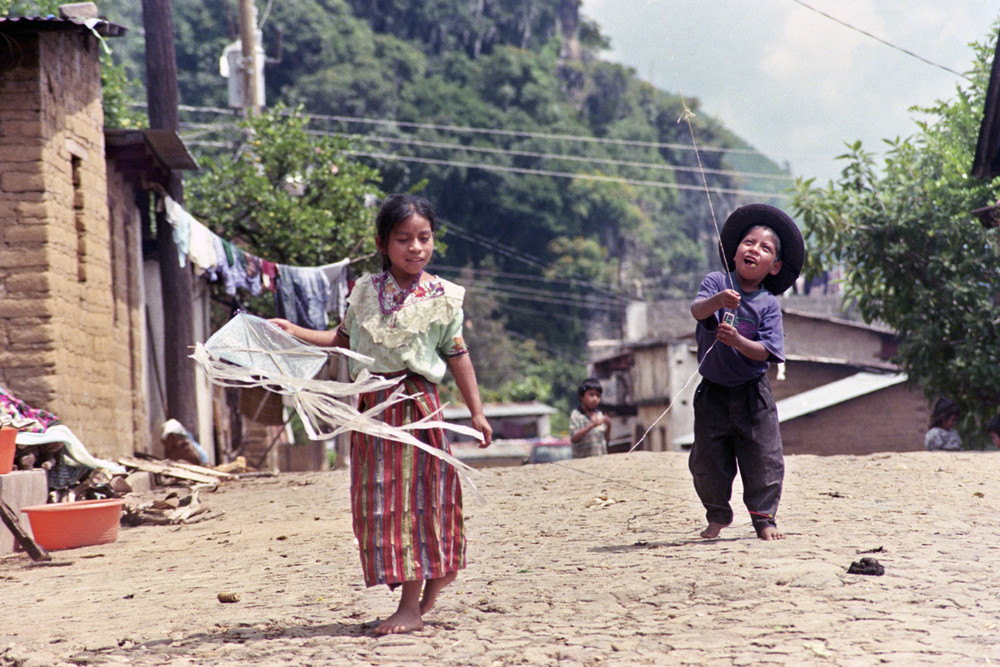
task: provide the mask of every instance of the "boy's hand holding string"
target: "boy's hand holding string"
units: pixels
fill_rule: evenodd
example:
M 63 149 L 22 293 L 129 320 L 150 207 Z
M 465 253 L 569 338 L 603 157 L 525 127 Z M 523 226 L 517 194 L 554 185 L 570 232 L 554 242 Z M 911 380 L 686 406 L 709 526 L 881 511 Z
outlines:
M 720 321 L 717 326 L 716 336 L 718 341 L 733 348 L 748 358 L 757 361 L 767 361 L 771 353 L 758 341 L 753 341 L 742 336 L 735 327 Z M 711 296 L 694 302 L 691 307 L 691 312 L 695 319 L 704 320 L 712 316 L 718 311 L 724 309 L 734 310 L 739 306 L 741 299 L 739 292 L 733 289 L 726 289 Z

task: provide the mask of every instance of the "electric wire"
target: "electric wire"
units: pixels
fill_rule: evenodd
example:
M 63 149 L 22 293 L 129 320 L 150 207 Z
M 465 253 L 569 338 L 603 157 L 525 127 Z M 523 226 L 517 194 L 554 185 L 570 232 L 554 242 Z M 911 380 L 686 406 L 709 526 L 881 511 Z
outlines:
M 893 49 L 927 64 L 968 80 L 971 81 L 970 77 L 965 74 L 956 71 L 946 66 L 934 62 L 917 54 L 910 50 L 898 46 L 863 29 L 848 23 L 800 0 L 790 0 L 793 2 L 805 8 L 839 24 L 853 31 L 857 32 Z
M 698 167 L 662 163 L 644 162 L 597 157 L 484 146 L 473 146 L 461 144 L 436 142 L 418 139 L 381 135 L 359 134 L 348 134 L 319 130 L 306 130 L 308 134 L 316 136 L 343 136 L 363 142 L 406 145 L 464 152 L 481 153 L 505 156 L 556 160 L 674 172 L 699 173 Z M 723 169 L 705 168 L 705 173 L 738 178 L 784 181 L 794 181 L 796 177 L 783 173 L 749 172 Z M 180 124 L 182 129 L 201 130 L 203 134 L 222 128 L 233 131 L 237 130 L 238 126 L 232 123 L 202 123 L 186 121 Z
M 523 150 L 433 142 L 423 140 L 389 137 L 381 135 L 347 135 L 361 140 L 381 143 L 406 145 L 440 149 L 508 156 L 580 162 L 584 163 L 678 172 L 699 173 L 697 167 L 659 163 L 642 162 L 595 157 L 569 155 L 554 153 L 542 153 Z M 749 180 L 756 179 L 794 181 L 795 177 L 785 174 L 777 173 L 745 172 L 721 169 L 705 168 L 706 173 L 717 175 L 744 178 Z M 329 133 L 319 133 L 325 135 Z
M 405 156 L 354 150 L 346 152 L 357 156 L 390 161 L 411 162 L 434 165 L 532 175 L 548 176 L 552 177 L 617 183 L 627 185 L 690 191 L 701 191 L 701 186 L 676 183 L 623 178 L 598 174 L 574 173 L 551 170 L 531 169 L 507 166 L 481 164 L 410 156 Z M 709 189 L 714 193 L 748 197 L 761 196 L 782 199 L 791 198 L 787 193 L 777 193 L 718 187 L 713 186 Z

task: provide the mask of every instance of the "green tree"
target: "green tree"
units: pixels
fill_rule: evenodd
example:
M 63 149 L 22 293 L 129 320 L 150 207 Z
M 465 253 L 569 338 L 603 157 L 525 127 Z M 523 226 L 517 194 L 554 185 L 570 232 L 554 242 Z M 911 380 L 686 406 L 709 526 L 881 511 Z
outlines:
M 279 107 L 240 122 L 231 139 L 236 149 L 231 153 L 202 158 L 202 171 L 187 183 L 187 207 L 217 234 L 238 244 L 251 254 L 279 263 L 310 266 L 326 264 L 348 256 L 365 254 L 374 251 L 373 212 L 370 207 L 373 199 L 381 194 L 376 184 L 379 173 L 352 158 L 350 140 L 339 136 L 309 134 L 306 129 L 306 119 L 298 113 Z
M 995 413 L 1000 400 L 1000 269 L 997 232 L 985 230 L 969 212 L 996 199 L 1000 181 L 987 182 L 970 177 L 993 51 L 991 45 L 977 44 L 969 84 L 957 88 L 955 98 L 921 110 L 926 116 L 912 137 L 889 141 L 881 170 L 872 155 L 855 142 L 842 157 L 847 163 L 837 180 L 819 188 L 810 180 L 798 182 L 793 208 L 803 221 L 811 255 L 826 267 L 840 262 L 845 267 L 844 296 L 855 303 L 866 322 L 881 320 L 899 332 L 899 343 L 895 360 L 930 399 L 944 395 L 960 402 L 969 417 L 966 427 Z

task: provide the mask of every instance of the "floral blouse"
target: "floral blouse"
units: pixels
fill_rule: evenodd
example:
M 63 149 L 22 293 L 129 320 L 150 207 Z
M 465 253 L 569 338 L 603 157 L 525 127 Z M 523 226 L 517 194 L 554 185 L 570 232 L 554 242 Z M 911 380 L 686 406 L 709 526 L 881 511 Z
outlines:
M 379 274 L 361 276 L 347 300 L 348 307 L 339 331 L 349 339 L 352 350 L 374 358 L 375 362 L 366 368 L 374 374 L 392 373 L 407 370 L 420 375 L 435 383 L 441 382 L 447 369 L 447 358 L 469 353 L 462 336 L 464 288 L 438 277 L 415 284 L 411 290 L 401 290 L 389 272 Z M 354 359 L 349 360 L 351 378 L 356 378 L 364 365 Z

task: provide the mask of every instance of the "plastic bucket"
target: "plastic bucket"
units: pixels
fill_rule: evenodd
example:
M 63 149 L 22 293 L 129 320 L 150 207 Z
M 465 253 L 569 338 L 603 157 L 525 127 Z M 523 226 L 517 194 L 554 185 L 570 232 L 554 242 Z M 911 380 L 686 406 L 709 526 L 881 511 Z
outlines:
M 6 474 L 11 472 L 13 468 L 14 457 L 16 449 L 16 436 L 19 430 L 9 427 L 3 427 L 0 431 L 0 474 Z
M 27 514 L 34 540 L 48 551 L 108 543 L 116 541 L 120 522 L 121 510 L 125 500 L 119 499 L 101 499 L 40 505 L 23 508 L 22 512 Z

